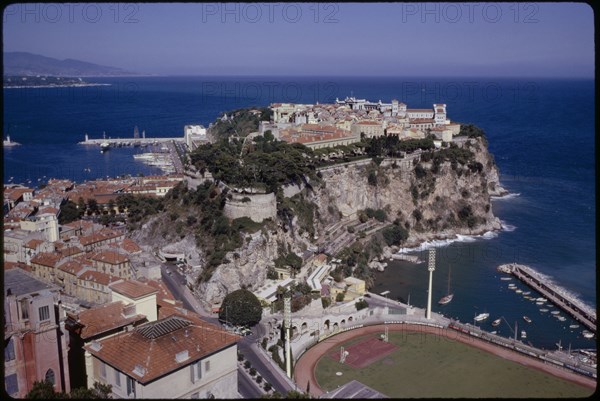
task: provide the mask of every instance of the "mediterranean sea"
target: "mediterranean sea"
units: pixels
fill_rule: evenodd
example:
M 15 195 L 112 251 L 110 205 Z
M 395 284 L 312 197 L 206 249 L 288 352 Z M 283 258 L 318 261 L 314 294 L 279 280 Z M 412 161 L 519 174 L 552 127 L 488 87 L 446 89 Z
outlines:
M 86 133 L 92 138 L 132 138 L 135 125 L 149 137 L 182 137 L 184 124 L 202 124 L 207 126 L 224 112 L 241 107 L 266 106 L 272 103 L 327 103 L 350 96 L 385 102 L 395 98 L 406 103 L 409 108 L 430 108 L 433 103 L 447 103 L 449 119 L 462 123 L 472 123 L 484 129 L 500 172 L 500 182 L 513 195 L 492 201 L 493 212 L 504 222 L 505 230 L 478 238 L 461 237 L 459 241 L 439 244 L 433 287 L 434 310 L 470 323 L 476 313 L 489 312 L 491 317 L 480 325 L 491 330 L 492 319 L 504 317 L 502 324 L 496 328 L 501 335 L 512 336 L 517 321 L 519 330 L 527 330 L 527 341 L 538 347 L 555 349 L 559 340 L 564 348 L 595 348 L 595 340 L 581 337 L 582 326 L 571 330 L 572 319 L 561 322 L 539 306 L 506 288 L 509 282 L 500 280 L 495 268 L 500 264 L 514 262 L 530 265 L 576 295 L 587 304 L 596 307 L 595 168 L 595 104 L 593 80 L 458 78 L 437 79 L 413 77 L 405 78 L 186 77 L 88 78 L 92 82 L 112 84 L 89 87 L 4 89 L 3 133 L 22 145 L 3 149 L 3 183 L 21 183 L 34 187 L 50 178 L 66 178 L 79 182 L 106 176 L 156 174 L 160 171 L 135 161 L 132 156 L 144 148 L 114 148 L 102 155 L 97 147 L 78 145 Z M 403 300 L 420 307 L 426 307 L 427 265 L 393 261 L 382 273 L 376 273 L 375 293 L 390 290 L 389 297 Z M 450 286 L 455 298 L 446 306 L 437 306 L 437 300 L 447 292 L 448 270 L 451 266 Z M 418 252 L 424 261 L 427 253 L 425 246 Z M 525 323 L 522 315 L 530 316 L 532 323 Z M 529 290 L 513 280 L 523 291 Z

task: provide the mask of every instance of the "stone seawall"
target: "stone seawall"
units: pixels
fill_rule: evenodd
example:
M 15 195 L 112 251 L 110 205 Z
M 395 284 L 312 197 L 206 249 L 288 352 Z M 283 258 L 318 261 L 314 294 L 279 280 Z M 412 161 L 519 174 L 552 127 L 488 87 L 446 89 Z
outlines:
M 248 217 L 254 221 L 259 223 L 268 218 L 275 218 L 277 211 L 275 193 L 263 194 L 243 194 L 231 193 L 232 197 L 231 199 L 227 199 L 224 209 L 224 215 L 230 219 L 234 219 L 244 217 Z M 244 197 L 250 200 L 243 202 Z

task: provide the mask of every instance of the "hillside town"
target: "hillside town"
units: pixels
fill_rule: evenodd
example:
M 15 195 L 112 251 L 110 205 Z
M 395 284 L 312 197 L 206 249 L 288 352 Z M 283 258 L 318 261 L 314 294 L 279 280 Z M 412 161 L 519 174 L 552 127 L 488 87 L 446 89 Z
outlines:
M 355 212 L 340 213 L 344 219 L 328 228 L 322 242 L 307 242 L 305 253 L 288 254 L 296 268 L 268 261 L 263 267 L 268 279 L 252 290 L 263 310 L 261 323 L 254 328 L 236 327 L 219 318 L 224 309 L 219 301 L 206 308 L 206 299 L 195 290 L 205 262 L 192 258 L 187 250 L 172 250 L 167 242 L 157 248 L 132 240 L 124 197 L 133 195 L 162 200 L 180 183 L 191 189 L 214 180 L 209 172 L 201 173 L 188 164 L 183 171 L 159 176 L 118 177 L 77 183 L 66 179 L 51 179 L 36 188 L 17 184 L 3 185 L 4 217 L 5 374 L 6 388 L 11 397 L 24 398 L 40 380 L 52 383 L 55 391 L 68 393 L 75 388 L 94 389 L 97 383 L 110 385 L 112 398 L 241 398 L 297 390 L 291 371 L 291 358 L 322 339 L 370 322 L 410 319 L 418 324 L 448 325 L 447 318 L 436 314 L 425 319 L 420 309 L 367 292 L 366 281 L 356 277 L 334 277 L 341 267 L 335 253 L 361 236 L 366 237 L 386 226 L 380 220 L 372 218 L 359 222 Z M 365 138 L 396 136 L 402 141 L 432 138 L 436 148 L 458 142 L 460 147 L 467 137 L 457 138 L 462 126 L 448 119 L 446 104 L 434 104 L 432 109 L 410 109 L 402 102 L 381 103 L 348 97 L 333 104 L 301 104 L 277 103 L 270 105 L 271 120 L 258 122 L 258 130 L 247 134 L 248 139 L 270 134 L 276 139 L 315 150 L 359 143 Z M 182 141 L 188 153 L 212 140 L 209 129 L 199 125 L 186 125 Z M 295 306 L 293 323 L 284 323 L 284 312 L 275 308 L 287 290 L 304 300 Z M 250 198 L 235 195 L 226 202 L 245 205 Z M 61 224 L 67 213 L 76 213 L 78 217 Z M 228 123 L 235 117 L 224 114 L 218 121 Z M 243 215 L 259 223 L 257 212 Z M 373 262 L 369 268 L 385 268 L 385 263 Z M 285 188 L 287 198 L 298 191 Z M 270 194 L 273 211 L 276 215 L 274 194 Z M 286 349 L 280 341 L 286 331 Z M 231 220 L 241 216 L 224 213 Z M 387 250 L 385 258 L 395 257 Z M 176 162 L 183 163 L 186 155 Z

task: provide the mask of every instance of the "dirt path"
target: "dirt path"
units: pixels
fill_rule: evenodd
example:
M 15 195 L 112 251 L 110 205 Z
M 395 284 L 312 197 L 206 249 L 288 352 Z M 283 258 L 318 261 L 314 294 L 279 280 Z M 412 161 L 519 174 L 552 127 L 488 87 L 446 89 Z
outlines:
M 509 349 L 448 329 L 443 329 L 419 325 L 399 324 L 397 325 L 387 325 L 390 331 L 404 331 L 430 333 L 444 336 L 478 348 L 498 356 L 573 382 L 592 389 L 596 388 L 596 380 L 551 365 Z M 376 325 L 348 331 L 327 339 L 308 350 L 297 363 L 294 369 L 294 376 L 299 389 L 306 390 L 308 381 L 310 381 L 310 395 L 317 397 L 324 392 L 319 386 L 315 376 L 315 371 L 318 360 L 332 349 L 353 338 L 374 333 L 382 333 L 384 325 Z

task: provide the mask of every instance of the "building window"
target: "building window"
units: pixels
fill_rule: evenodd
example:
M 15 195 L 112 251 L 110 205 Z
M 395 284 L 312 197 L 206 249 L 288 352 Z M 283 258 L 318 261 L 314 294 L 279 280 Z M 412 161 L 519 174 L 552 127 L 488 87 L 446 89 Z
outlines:
M 106 378 L 106 364 L 104 362 L 100 361 L 99 360 L 100 366 L 100 375 L 102 378 Z
M 127 377 L 127 381 L 126 379 L 127 385 L 127 394 L 128 396 L 135 395 L 135 382 L 131 377 Z
M 38 309 L 39 313 L 39 320 L 42 321 L 49 320 L 50 318 L 49 310 L 49 306 L 47 305 Z
M 115 377 L 115 384 L 117 387 L 121 387 L 121 381 L 120 376 L 121 376 L 119 371 L 115 369 L 114 371 Z
M 210 360 L 207 360 L 205 363 L 205 372 L 209 372 L 210 370 Z
M 45 375 L 45 380 L 49 382 L 53 385 L 55 384 L 55 374 L 53 370 L 49 368 Z
M 195 383 L 198 379 L 199 381 L 202 377 L 201 361 L 199 361 L 189 366 L 191 367 L 190 368 L 191 379 L 192 383 Z
M 5 376 L 5 384 L 6 392 L 10 395 L 16 394 L 19 390 L 18 385 L 17 375 L 16 373 L 8 376 Z
M 6 347 L 5 348 L 5 362 L 11 361 L 15 359 L 14 343 L 12 338 L 10 338 L 8 343 Z
M 26 320 L 29 318 L 28 313 L 29 309 L 28 308 L 28 301 L 25 299 L 24 299 L 20 301 L 21 314 L 21 318 L 24 320 Z

